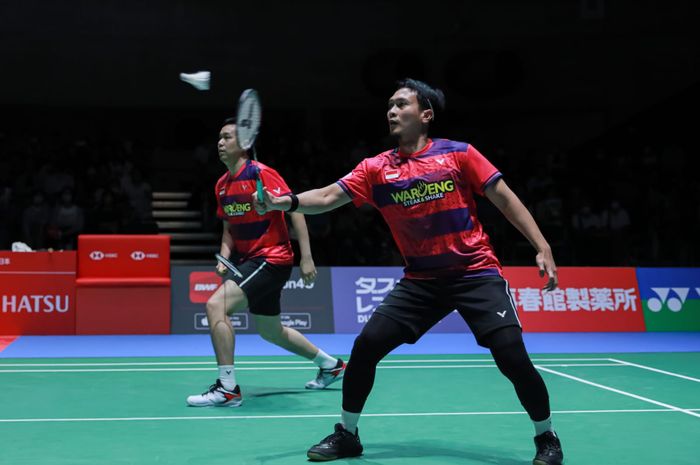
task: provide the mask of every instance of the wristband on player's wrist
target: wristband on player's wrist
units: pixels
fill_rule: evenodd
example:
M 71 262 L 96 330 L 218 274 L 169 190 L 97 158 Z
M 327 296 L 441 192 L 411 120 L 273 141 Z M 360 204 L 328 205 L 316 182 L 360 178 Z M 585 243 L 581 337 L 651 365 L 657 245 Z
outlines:
M 291 205 L 289 209 L 285 211 L 288 212 L 293 212 L 298 209 L 299 204 L 299 200 L 297 196 L 293 193 L 290 193 L 289 196 L 291 199 Z

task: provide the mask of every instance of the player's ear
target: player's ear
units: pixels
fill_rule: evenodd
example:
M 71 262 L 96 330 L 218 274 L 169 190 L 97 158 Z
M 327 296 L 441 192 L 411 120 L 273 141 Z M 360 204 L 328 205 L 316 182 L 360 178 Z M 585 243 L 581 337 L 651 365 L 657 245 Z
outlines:
M 425 109 L 427 110 L 423 110 L 421 120 L 422 118 L 422 122 L 427 124 L 428 123 L 432 122 L 434 119 L 434 113 L 432 109 Z

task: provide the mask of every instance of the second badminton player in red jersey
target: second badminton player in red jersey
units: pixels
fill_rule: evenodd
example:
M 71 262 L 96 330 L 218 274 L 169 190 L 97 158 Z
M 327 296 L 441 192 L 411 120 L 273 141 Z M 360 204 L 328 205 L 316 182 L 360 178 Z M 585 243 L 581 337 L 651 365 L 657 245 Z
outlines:
M 235 262 L 242 276 L 230 276 L 207 301 L 206 312 L 219 372 L 217 380 L 202 394 L 188 396 L 187 403 L 191 406 L 239 407 L 242 403 L 242 392 L 236 380 L 234 362 L 235 331 L 229 318 L 230 313 L 248 308 L 255 322 L 257 330 L 264 339 L 289 351 L 313 361 L 318 367 L 316 378 L 306 383 L 307 389 L 322 389 L 342 378 L 346 364 L 341 360 L 330 356 L 315 346 L 297 330 L 281 325 L 280 293 L 292 273 L 293 256 L 284 213 L 274 212 L 261 216 L 253 210 L 250 195 L 256 188 L 257 172 L 271 192 L 282 194 L 291 192 L 283 179 L 274 169 L 250 159 L 245 151 L 238 146 L 235 134 L 235 119 L 227 119 L 221 129 L 218 144 L 219 157 L 228 170 L 216 183 L 217 215 L 223 222 L 221 255 Z M 300 268 L 303 280 L 308 284 L 315 279 L 316 271 L 312 258 L 306 224 L 302 214 L 294 213 L 289 216 L 298 234 L 301 254 Z M 219 262 L 217 269 L 218 274 L 226 275 L 227 268 Z

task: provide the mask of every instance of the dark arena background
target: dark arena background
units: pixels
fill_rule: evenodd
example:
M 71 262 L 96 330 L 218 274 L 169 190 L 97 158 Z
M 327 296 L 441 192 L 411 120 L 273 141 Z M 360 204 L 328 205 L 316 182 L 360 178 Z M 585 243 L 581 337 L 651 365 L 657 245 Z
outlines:
M 496 168 L 533 217 L 551 247 L 559 278 L 558 289 L 544 292 L 532 245 L 486 197 L 476 196 L 476 210 L 503 269 L 531 359 L 548 387 L 554 428 L 561 439 L 566 464 L 697 464 L 700 422 L 700 198 L 697 109 L 700 105 L 700 18 L 691 0 L 397 1 L 114 1 L 0 0 L 0 372 L 0 464 L 306 464 L 306 452 L 340 421 L 342 381 L 322 391 L 303 389 L 318 367 L 261 338 L 256 316 L 242 308 L 229 316 L 235 333 L 235 367 L 245 403 L 238 409 L 188 407 L 184 399 L 205 389 L 217 372 L 206 306 L 224 280 L 214 272 L 223 237 L 214 184 L 227 171 L 216 149 L 224 119 L 235 116 L 240 93 L 254 87 L 262 100 L 262 123 L 256 146 L 259 161 L 277 170 L 295 194 L 335 183 L 365 159 L 397 146 L 387 126 L 387 104 L 400 78 L 416 78 L 444 91 L 446 106 L 430 127 L 430 137 L 463 141 L 477 148 Z M 364 454 L 341 464 L 532 464 L 532 424 L 508 381 L 456 311 L 451 312 L 415 344 L 403 344 L 379 363 L 374 387 L 359 421 Z M 287 215 L 295 266 L 282 289 L 280 323 L 347 362 L 355 339 L 403 275 L 404 261 L 380 212 L 369 205 L 344 207 L 306 219 L 317 277 L 312 285 L 301 278 L 298 236 Z M 181 73 L 211 72 L 207 90 L 180 80 Z

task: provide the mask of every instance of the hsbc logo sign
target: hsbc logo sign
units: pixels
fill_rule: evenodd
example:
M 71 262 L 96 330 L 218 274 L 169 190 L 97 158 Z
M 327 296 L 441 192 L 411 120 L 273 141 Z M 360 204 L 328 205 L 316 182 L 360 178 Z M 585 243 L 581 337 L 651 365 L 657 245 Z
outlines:
M 189 278 L 189 295 L 191 303 L 206 303 L 222 283 L 222 278 L 214 272 L 191 272 Z
M 132 260 L 137 261 L 141 261 L 148 258 L 149 259 L 155 259 L 159 258 L 159 254 L 155 253 L 146 253 L 140 250 L 136 250 L 136 251 L 131 252 L 130 256 Z
M 117 259 L 118 255 L 117 253 L 109 252 L 106 253 L 99 250 L 94 250 L 89 253 L 89 255 L 90 259 L 94 261 L 100 261 L 107 258 L 111 259 L 116 257 Z

